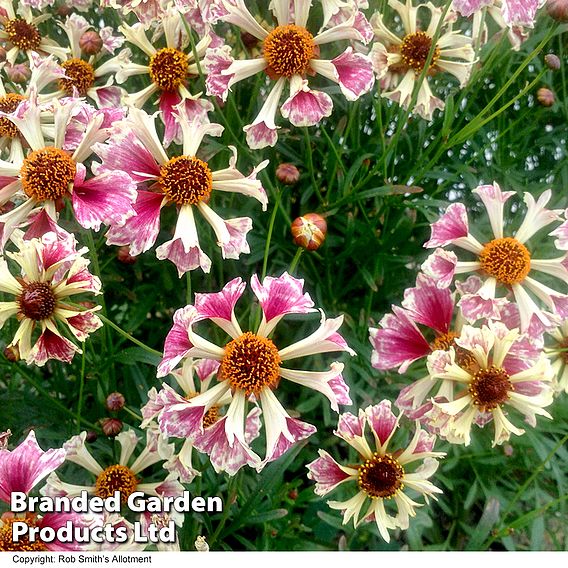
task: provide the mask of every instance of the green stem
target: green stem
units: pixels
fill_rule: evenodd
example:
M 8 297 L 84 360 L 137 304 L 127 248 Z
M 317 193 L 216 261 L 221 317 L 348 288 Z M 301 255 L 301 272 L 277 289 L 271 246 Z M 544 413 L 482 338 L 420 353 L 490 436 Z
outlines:
M 227 504 L 223 512 L 223 515 L 217 526 L 215 531 L 211 537 L 208 541 L 209 546 L 212 548 L 213 544 L 216 542 L 228 519 L 231 510 L 231 506 L 235 499 L 238 485 L 239 485 L 237 480 L 240 480 L 240 474 L 242 470 L 239 470 L 236 475 L 229 480 L 228 488 L 227 493 L 228 493 L 226 502 Z
M 125 411 L 139 422 L 143 421 L 142 420 L 142 416 L 138 414 L 126 406 L 124 406 L 123 409 Z
M 132 336 L 106 317 L 101 314 L 98 314 L 100 318 L 103 322 L 111 327 L 124 337 L 130 341 L 143 349 L 149 353 L 157 356 L 162 357 L 162 353 L 148 346 L 142 342 Z
M 190 305 L 191 303 L 192 291 L 191 272 L 189 270 L 186 274 L 186 282 L 187 286 L 186 291 L 186 305 Z
M 294 275 L 295 270 L 300 258 L 304 251 L 304 249 L 300 247 L 298 247 L 298 248 L 293 259 L 291 263 L 288 271 L 290 275 Z
M 277 212 L 278 211 L 282 195 L 282 190 L 277 193 L 276 201 L 273 208 L 269 223 L 267 237 L 265 247 L 261 280 L 265 278 L 267 272 L 267 268 L 268 258 L 274 225 Z
M 85 351 L 85 344 L 83 341 L 82 348 L 82 358 L 80 375 L 79 396 L 77 406 L 77 421 L 78 433 L 80 433 L 81 428 L 80 426 L 82 410 L 83 394 L 84 389 L 85 373 L 86 354 Z
M 311 144 L 311 139 L 307 126 L 304 129 L 304 136 L 306 148 L 306 152 L 308 169 L 310 176 L 312 184 L 320 202 L 323 203 L 323 197 L 317 184 L 315 176 L 313 160 L 313 156 Z

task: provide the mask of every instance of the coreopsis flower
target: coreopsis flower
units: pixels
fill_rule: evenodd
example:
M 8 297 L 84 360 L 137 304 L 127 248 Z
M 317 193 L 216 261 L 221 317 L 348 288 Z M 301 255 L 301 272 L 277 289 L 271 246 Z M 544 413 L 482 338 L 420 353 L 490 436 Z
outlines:
M 49 15 L 43 14 L 34 17 L 31 7 L 21 2 L 16 3 L 17 9 L 15 9 L 13 0 L 0 0 L 0 9 L 5 13 L 0 22 L 0 41 L 5 42 L 7 46 L 6 60 L 13 65 L 21 52 L 25 52 L 31 62 L 33 51 L 42 54 L 51 54 L 59 58 L 64 58 L 67 52 L 66 48 L 62 47 L 53 40 L 42 36 L 37 27 L 40 22 L 49 19 Z
M 551 362 L 554 375 L 553 382 L 553 386 L 555 393 L 568 392 L 568 319 L 562 322 L 558 327 L 547 331 L 552 343 L 545 348 L 545 352 L 548 356 Z
M 5 258 L 0 258 L 0 291 L 13 297 L 12 301 L 5 301 L 0 304 L 0 323 L 2 327 L 10 316 L 16 316 L 20 324 L 9 346 L 17 346 L 21 357 L 29 364 L 44 365 L 50 358 L 70 363 L 76 352 L 83 352 L 62 334 L 70 332 L 78 341 L 84 342 L 92 332 L 101 327 L 102 323 L 95 313 L 100 307 L 86 308 L 73 300 L 73 296 L 85 293 L 100 294 L 100 280 L 88 271 L 89 261 L 82 256 L 88 249 L 84 248 L 77 251 L 74 237 L 70 234 L 62 240 L 54 233 L 50 232 L 41 237 L 28 240 L 17 239 L 19 253 L 5 252 L 6 256 L 16 262 L 22 270 L 20 274 L 13 276 Z
M 72 96 L 87 97 L 93 100 L 99 108 L 104 107 L 116 107 L 120 106 L 122 91 L 119 87 L 113 85 L 113 75 L 121 69 L 123 64 L 126 60 L 124 52 L 104 62 L 104 56 L 113 53 L 115 49 L 121 46 L 124 38 L 112 35 L 112 28 L 107 27 L 100 30 L 105 39 L 101 38 L 102 48 L 99 52 L 84 58 L 80 43 L 82 37 L 92 26 L 83 17 L 72 13 L 61 26 L 68 36 L 71 51 L 61 62 L 65 75 L 58 80 L 58 91 L 52 95 L 57 97 Z M 102 84 L 101 79 L 108 74 L 112 75 Z
M 553 375 L 550 362 L 543 352 L 537 359 L 520 361 L 506 358 L 513 346 L 522 337 L 517 329 L 509 329 L 501 322 L 490 322 L 480 328 L 464 326 L 461 336 L 454 341 L 457 345 L 468 352 L 470 358 L 458 360 L 455 349 L 451 347 L 444 365 L 440 363 L 432 374 L 433 378 L 455 382 L 454 399 L 447 402 L 435 402 L 434 406 L 447 416 L 451 417 L 449 428 L 454 437 L 453 442 L 469 445 L 471 438 L 471 429 L 474 423 L 481 426 L 493 420 L 495 430 L 493 442 L 494 446 L 509 440 L 511 434 L 520 435 L 525 432 L 508 419 L 508 411 L 520 413 L 530 426 L 536 426 L 536 415 L 552 418 L 544 408 L 553 402 L 553 394 L 550 385 Z
M 117 73 L 116 78 L 119 83 L 134 75 L 148 75 L 151 81 L 150 85 L 138 92 L 128 94 L 127 104 L 140 108 L 157 93 L 159 93 L 158 103 L 165 129 L 163 141 L 166 147 L 173 141 L 181 143 L 182 130 L 174 115 L 176 107 L 182 103 L 185 107 L 185 113 L 192 119 L 208 123 L 208 114 L 214 107 L 208 100 L 200 98 L 201 92 L 195 95 L 190 92 L 188 82 L 191 78 L 199 75 L 199 63 L 212 39 L 208 33 L 195 45 L 195 52 L 187 48 L 189 41 L 179 13 L 172 9 L 160 18 L 159 28 L 163 31 L 166 41 L 166 47 L 157 49 L 147 37 L 145 27 L 139 23 L 132 26 L 123 23 L 119 28 L 127 41 L 140 49 L 148 61 L 145 65 L 130 63 L 124 64 L 121 70 Z
M 49 496 L 64 495 L 70 497 L 79 496 L 82 491 L 104 498 L 114 496 L 115 492 L 120 492 L 121 502 L 126 503 L 130 495 L 136 491 L 152 496 L 177 496 L 183 494 L 183 487 L 177 480 L 177 474 L 168 474 L 162 481 L 152 482 L 145 482 L 141 475 L 143 471 L 155 464 L 170 459 L 174 451 L 174 444 L 168 444 L 162 436 L 151 430 L 147 431 L 146 443 L 143 449 L 135 459 L 131 459 L 140 440 L 133 430 L 128 430 L 119 434 L 116 438 L 120 446 L 120 457 L 117 463 L 105 467 L 98 462 L 86 447 L 86 431 L 72 438 L 62 446 L 66 453 L 66 461 L 78 464 L 96 477 L 91 485 L 75 485 L 64 482 L 54 472 L 48 477 L 46 486 L 42 489 L 41 494 Z
M 240 254 L 250 252 L 246 237 L 252 226 L 252 220 L 246 216 L 224 220 L 212 207 L 216 192 L 240 193 L 258 200 L 265 211 L 267 204 L 266 193 L 256 176 L 269 162 L 263 161 L 247 177 L 236 169 L 237 154 L 235 147 L 229 147 L 233 154 L 227 168 L 213 171 L 206 160 L 196 157 L 204 136 L 220 136 L 224 127 L 213 123 L 205 123 L 194 117 L 191 121 L 183 104 L 178 106 L 176 118 L 183 131 L 183 155 L 167 155 L 156 131 L 155 118 L 136 108 L 130 109 L 128 119 L 115 125 L 116 134 L 104 145 L 96 145 L 95 150 L 102 159 L 104 168 L 121 170 L 139 185 L 138 196 L 134 207 L 137 214 L 122 225 L 112 227 L 107 235 L 107 243 L 121 246 L 130 245 L 130 255 L 136 256 L 152 247 L 158 237 L 161 209 L 168 206 L 176 207 L 178 211 L 176 228 L 172 239 L 160 245 L 155 252 L 160 260 L 169 259 L 176 265 L 180 278 L 185 272 L 199 268 L 208 273 L 212 262 L 200 247 L 194 212 L 199 212 L 214 231 L 223 258 L 239 259 Z
M 215 434 L 230 448 L 238 445 L 251 454 L 251 461 L 256 459 L 246 440 L 245 421 L 248 401 L 261 406 L 266 436 L 265 458 L 257 469 L 278 458 L 292 445 L 315 432 L 315 427 L 289 415 L 276 396 L 282 379 L 319 391 L 329 399 L 333 410 L 338 411 L 338 404 L 351 404 L 347 386 L 342 377 L 343 363 L 333 362 L 328 371 L 310 371 L 290 369 L 282 366 L 286 361 L 319 353 L 345 351 L 354 354 L 337 331 L 343 320 L 343 316 L 327 320 L 323 314 L 320 327 L 311 335 L 284 348 L 278 348 L 270 335 L 282 318 L 289 314 L 303 314 L 315 311 L 310 296 L 303 293 L 303 281 L 284 273 L 280 278 L 266 277 L 262 283 L 253 275 L 251 286 L 262 308 L 262 321 L 255 330 L 243 332 L 234 312 L 235 305 L 244 292 L 245 284 L 240 278 L 233 279 L 218 293 L 196 294 L 195 303 L 177 311 L 174 316 L 174 325 L 166 339 L 163 359 L 158 368 L 158 377 L 166 376 L 185 357 L 201 357 L 220 362 L 216 385 L 180 405 L 169 407 L 170 414 L 179 409 L 185 422 L 184 431 L 191 430 L 200 434 L 204 433 L 203 421 L 208 411 L 232 394 L 223 425 Z M 223 346 L 216 345 L 196 333 L 195 326 L 203 320 L 211 320 L 231 337 Z M 161 428 L 169 429 L 162 415 Z M 181 424 L 180 416 L 171 418 Z
M 314 35 L 307 27 L 312 3 L 305 0 L 294 0 L 292 10 L 290 0 L 279 0 L 269 3 L 278 25 L 269 31 L 259 24 L 247 8 L 243 0 L 221 0 L 218 4 L 224 12 L 220 19 L 233 24 L 262 42 L 262 57 L 249 60 L 234 59 L 229 46 L 208 49 L 204 62 L 208 75 L 206 82 L 208 94 L 217 96 L 225 100 L 231 87 L 238 82 L 263 71 L 273 81 L 260 112 L 252 123 L 244 127 L 248 144 L 252 149 L 275 145 L 277 140 L 276 111 L 280 108 L 281 115 L 295 126 L 313 126 L 332 114 L 333 102 L 327 93 L 309 87 L 309 78 L 317 73 L 338 84 L 343 95 L 350 101 L 354 101 L 373 87 L 374 79 L 371 61 L 367 56 L 355 52 L 351 46 L 331 59 L 320 59 L 320 47 L 345 40 L 368 41 L 359 29 L 358 11 L 354 11 L 348 19 L 325 30 L 333 12 L 343 3 L 324 1 L 324 22 L 319 32 Z M 280 101 L 286 86 L 289 90 L 289 95 L 281 106 Z
M 431 239 L 423 246 L 430 248 L 453 245 L 473 254 L 475 259 L 459 260 L 454 252 L 439 248 L 426 260 L 422 267 L 424 272 L 435 279 L 439 287 L 450 286 L 455 274 L 477 272 L 485 282 L 477 292 L 462 295 L 459 304 L 466 319 L 473 321 L 482 318 L 499 319 L 499 307 L 503 299 L 496 296 L 497 288 L 511 292 L 519 308 L 521 332 L 528 330 L 535 317 L 543 327 L 553 327 L 555 316 L 550 316 L 534 301 L 533 296 L 542 301 L 557 316 L 564 318 L 568 316 L 568 297 L 565 293 L 552 288 L 533 278 L 536 272 L 552 276 L 562 281 L 562 286 L 565 290 L 568 277 L 568 255 L 547 259 L 534 258 L 526 243 L 541 229 L 559 220 L 560 210 L 550 210 L 545 207 L 552 195 L 550 190 L 545 191 L 536 202 L 530 193 L 524 193 L 524 201 L 527 206 L 527 211 L 521 224 L 513 236 L 504 236 L 504 204 L 516 192 L 502 192 L 499 186 L 495 184 L 478 186 L 473 191 L 482 201 L 487 211 L 493 235 L 492 239 L 479 241 L 470 233 L 466 206 L 460 203 L 451 204 L 441 218 L 433 224 Z
M 426 65 L 430 51 L 432 52 L 427 75 L 421 83 L 414 108 L 409 110 L 430 121 L 435 109 L 444 109 L 445 103 L 432 92 L 428 78 L 446 72 L 457 79 L 461 89 L 467 84 L 475 58 L 475 53 L 471 38 L 452 29 L 451 18 L 445 18 L 436 45 L 432 48 L 433 37 L 442 17 L 442 10 L 429 2 L 414 8 L 411 0 L 404 4 L 397 0 L 389 0 L 388 5 L 397 12 L 403 28 L 398 35 L 386 25 L 382 14 L 376 13 L 370 20 L 377 41 L 372 45 L 370 55 L 382 91 L 381 96 L 390 99 L 408 110 L 416 82 Z M 419 8 L 423 8 L 429 11 L 428 26 L 421 29 L 417 21 Z
M 134 215 L 133 203 L 136 197 L 136 188 L 129 176 L 121 171 L 111 171 L 107 168 L 105 172 L 87 179 L 87 169 L 84 163 L 92 153 L 92 144 L 106 138 L 108 117 L 122 112 L 113 110 L 110 114 L 100 111 L 96 111 L 79 99 L 67 98 L 62 101 L 54 100 L 41 109 L 33 96 L 20 103 L 13 113 L 0 113 L 14 124 L 27 144 L 23 154 L 14 158 L 11 162 L 0 161 L 0 171 L 2 190 L 0 194 L 0 205 L 12 199 L 22 201 L 16 208 L 0 216 L 0 248 L 4 247 L 15 228 L 33 223 L 27 234 L 40 235 L 38 223 L 48 217 L 52 223 L 57 221 L 57 205 L 66 198 L 70 200 L 77 222 L 85 228 L 99 230 L 101 224 L 123 223 L 129 216 Z M 44 134 L 41 115 L 51 111 L 53 126 L 50 136 Z
M 416 432 L 406 448 L 389 449 L 398 426 L 399 418 L 391 410 L 391 403 L 386 399 L 378 404 L 359 411 L 358 416 L 348 413 L 340 415 L 337 429 L 334 434 L 349 444 L 359 455 L 356 463 L 341 465 L 325 450 L 319 449 L 319 457 L 308 465 L 308 478 L 317 482 L 314 490 L 317 495 L 326 495 L 340 486 L 344 486 L 345 494 L 353 496 L 344 501 L 327 501 L 329 507 L 342 511 L 344 525 L 352 519 L 356 528 L 362 521 L 375 522 L 384 541 L 390 542 L 389 530 L 400 528 L 404 530 L 409 527 L 410 518 L 416 515 L 415 508 L 423 506 L 409 497 L 405 490 L 410 489 L 422 495 L 426 501 L 442 491 L 428 480 L 438 469 L 438 458 L 445 454 L 432 451 L 437 437 L 428 434 L 416 424 Z M 372 433 L 372 443 L 368 442 L 367 426 Z
M 193 408 L 188 401 L 207 392 L 211 385 L 213 378 L 218 372 L 219 362 L 209 359 L 195 360 L 188 358 L 184 360 L 182 370 L 175 370 L 171 373 L 183 391 L 183 397 L 164 382 L 159 392 L 153 387 L 148 394 L 149 401 L 142 409 L 143 421 L 141 427 L 145 428 L 157 420 L 161 432 L 168 437 L 172 436 L 185 439 L 180 452 L 165 464 L 166 469 L 177 472 L 182 482 L 189 483 L 199 472 L 192 467 L 192 449 L 195 448 L 209 455 L 213 466 L 216 472 L 226 471 L 230 475 L 234 475 L 244 465 L 258 467 L 260 460 L 257 455 L 237 443 L 230 447 L 224 434 L 227 415 L 221 415 L 223 407 L 230 404 L 232 397 L 229 392 L 207 411 L 202 420 L 202 428 L 197 431 L 191 417 Z M 255 406 L 248 414 L 245 424 L 245 441 L 248 445 L 259 435 L 260 425 L 260 409 Z M 198 387 L 194 386 L 197 377 Z
M 120 11 L 125 16 L 131 13 L 135 14 L 139 21 L 146 25 L 158 20 L 166 14 L 170 0 L 100 0 L 101 7 L 110 7 Z

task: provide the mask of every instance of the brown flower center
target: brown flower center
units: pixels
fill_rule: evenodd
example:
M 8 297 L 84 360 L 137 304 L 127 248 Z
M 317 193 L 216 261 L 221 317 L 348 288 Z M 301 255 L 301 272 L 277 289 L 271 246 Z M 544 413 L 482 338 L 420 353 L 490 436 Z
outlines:
M 160 167 L 161 185 L 163 190 L 167 198 L 177 204 L 182 205 L 190 204 L 194 205 L 201 201 L 208 201 L 212 188 L 212 173 L 207 163 L 195 157 L 179 156 L 172 159 Z
M 366 460 L 363 464 L 359 466 L 358 477 L 358 485 L 367 495 L 373 499 L 378 498 L 389 498 L 396 494 L 403 486 L 404 469 L 397 460 L 388 454 L 383 456 L 375 453 L 371 459 Z
M 450 347 L 454 346 L 454 340 L 460 335 L 450 331 L 443 334 L 438 335 L 430 344 L 432 351 L 439 350 L 448 351 Z
M 422 31 L 418 31 L 405 36 L 400 47 L 400 54 L 403 62 L 408 68 L 412 68 L 416 73 L 420 73 L 424 69 L 432 44 L 432 39 L 429 35 Z M 440 57 L 440 48 L 436 46 L 433 53 L 432 58 L 428 69 L 432 69 Z
M 179 50 L 172 48 L 164 48 L 159 50 L 151 57 L 149 65 L 150 69 L 149 73 L 152 80 L 158 88 L 164 91 L 175 91 L 187 77 L 189 64 L 187 54 Z
M 491 411 L 506 402 L 514 388 L 511 382 L 508 374 L 504 369 L 496 367 L 492 365 L 487 369 L 481 369 L 477 371 L 469 385 L 469 392 L 473 400 L 473 404 L 479 407 L 483 411 Z
M 0 98 L 0 111 L 7 113 L 13 113 L 21 102 L 26 98 L 21 95 L 13 93 L 9 93 Z M 16 138 L 19 134 L 19 131 L 15 124 L 6 117 L 0 117 L 0 137 Z
M 269 70 L 276 75 L 290 78 L 294 75 L 303 75 L 308 71 L 310 60 L 316 56 L 314 39 L 311 33 L 304 28 L 296 25 L 283 25 L 275 28 L 266 38 L 263 45 L 263 55 L 268 64 Z
M 24 517 L 14 517 L 2 518 L 0 522 L 4 524 L 0 527 L 0 551 L 19 552 L 27 552 L 46 551 L 47 548 L 39 538 L 35 538 L 33 542 L 25 535 L 20 536 L 17 543 L 13 541 L 13 522 L 24 522 L 30 527 L 36 527 L 36 516 L 28 514 Z
M 281 360 L 276 347 L 272 341 L 266 338 L 258 336 L 250 332 L 246 332 L 225 346 L 225 353 L 220 366 L 220 377 L 228 381 L 232 389 L 239 390 L 244 390 L 246 395 L 253 393 L 257 395 L 266 387 L 276 386 L 279 376 L 279 367 Z
M 77 90 L 80 96 L 85 96 L 87 92 L 93 85 L 95 81 L 95 75 L 93 67 L 88 63 L 78 58 L 72 58 L 60 64 L 65 70 L 67 78 L 62 78 L 58 80 L 59 89 L 65 92 L 68 96 L 72 96 L 74 87 Z
M 17 300 L 19 305 L 20 311 L 25 317 L 37 321 L 44 320 L 50 317 L 56 309 L 56 298 L 50 285 L 45 282 L 32 282 L 28 284 L 25 284 L 22 292 Z
M 4 25 L 4 29 L 8 37 L 9 42 L 21 50 L 27 51 L 32 50 L 37 51 L 41 42 L 41 37 L 36 27 L 32 24 L 20 18 L 16 18 L 7 21 Z
M 75 163 L 65 151 L 54 147 L 47 147 L 31 152 L 24 160 L 20 173 L 21 182 L 25 193 L 30 197 L 39 201 L 54 200 L 63 196 L 67 193 L 75 177 L 76 167 Z
M 121 493 L 121 499 L 122 503 L 126 503 L 127 499 L 136 489 L 138 481 L 134 473 L 128 467 L 121 465 L 112 465 L 99 474 L 96 481 L 95 495 L 104 498 L 112 497 L 117 490 Z
M 564 363 L 568 365 L 568 338 L 558 343 L 558 349 L 560 349 L 559 354 L 559 356 Z
M 515 238 L 503 238 L 495 239 L 486 244 L 479 256 L 482 269 L 491 276 L 495 277 L 499 282 L 510 285 L 518 283 L 524 280 L 530 271 L 531 256 L 526 247 Z

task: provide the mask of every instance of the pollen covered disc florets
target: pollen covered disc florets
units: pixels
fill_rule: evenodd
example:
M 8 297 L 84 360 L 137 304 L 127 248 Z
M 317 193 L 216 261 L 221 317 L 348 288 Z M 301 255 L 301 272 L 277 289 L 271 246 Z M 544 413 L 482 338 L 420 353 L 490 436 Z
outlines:
M 20 171 L 20 177 L 24 192 L 30 197 L 39 201 L 54 200 L 65 195 L 74 179 L 76 171 L 76 164 L 68 154 L 62 150 L 54 147 L 46 147 L 32 152 L 25 158 Z
M 164 48 L 159 50 L 151 57 L 149 66 L 150 68 L 150 76 L 155 85 L 160 89 L 166 91 L 175 91 L 187 77 L 189 64 L 188 55 L 178 49 L 172 48 Z
M 14 93 L 7 93 L 4 97 L 0 97 L 0 111 L 7 113 L 12 113 L 16 110 L 18 106 L 25 98 L 24 96 Z M 19 130 L 15 124 L 6 117 L 0 117 L 0 137 L 16 138 L 19 134 Z
M 277 348 L 271 340 L 254 334 L 250 332 L 246 332 L 239 337 L 227 344 L 225 348 L 225 353 L 220 366 L 220 378 L 228 381 L 232 389 L 244 391 L 246 395 L 253 393 L 257 396 L 262 389 L 276 386 L 279 377 L 281 360 Z
M 26 534 L 22 535 L 18 538 L 18 542 L 13 542 L 13 522 L 24 522 L 30 527 L 36 527 L 36 516 L 28 514 L 26 517 L 8 517 L 1 520 L 3 524 L 0 528 L 0 552 L 26 552 L 47 551 L 46 547 L 40 539 L 36 537 L 32 542 Z
M 98 475 L 96 482 L 95 494 L 102 498 L 112 497 L 117 490 L 121 493 L 121 500 L 124 504 L 130 495 L 135 491 L 138 483 L 136 476 L 128 467 L 119 464 L 108 467 Z
M 18 298 L 18 302 L 21 314 L 27 318 L 37 321 L 40 321 L 49 318 L 55 310 L 57 301 L 50 284 L 45 282 L 32 282 L 24 285 L 23 290 Z
M 531 256 L 527 248 L 520 242 L 512 237 L 495 239 L 486 244 L 479 256 L 482 270 L 494 277 L 500 282 L 509 285 L 518 283 L 524 280 L 530 271 Z
M 264 41 L 263 48 L 263 55 L 268 64 L 269 70 L 276 75 L 290 78 L 294 75 L 304 75 L 309 68 L 310 60 L 314 58 L 316 54 L 316 50 L 313 35 L 306 29 L 296 25 L 284 25 L 279 26 L 269 33 Z
M 404 36 L 400 49 L 400 54 L 403 62 L 408 68 L 412 68 L 415 72 L 419 73 L 424 69 L 432 44 L 432 39 L 429 35 L 422 31 L 418 31 Z M 429 69 L 432 69 L 440 57 L 440 48 L 436 45 L 430 62 Z
M 39 48 L 41 41 L 41 37 L 36 26 L 21 18 L 15 18 L 7 21 L 4 25 L 4 29 L 8 36 L 8 40 L 16 47 L 24 51 L 31 50 L 35 51 Z
M 179 156 L 172 159 L 160 167 L 160 182 L 163 190 L 167 198 L 171 201 L 179 205 L 196 204 L 201 201 L 208 201 L 212 188 L 212 173 L 207 163 L 195 157 L 183 156 Z
M 473 404 L 478 407 L 483 411 L 490 411 L 500 406 L 507 401 L 514 388 L 510 380 L 509 374 L 503 369 L 492 365 L 486 369 L 480 369 L 474 376 L 469 386 L 469 392 L 473 400 Z
M 389 498 L 396 494 L 403 486 L 404 469 L 397 460 L 390 455 L 381 455 L 375 452 L 372 457 L 359 466 L 358 477 L 358 485 L 370 498 Z
M 439 335 L 432 341 L 430 345 L 433 350 L 440 350 L 449 351 L 450 347 L 455 346 L 454 340 L 460 335 L 450 331 Z
M 78 58 L 72 58 L 60 64 L 65 70 L 66 78 L 59 79 L 59 88 L 69 96 L 73 96 L 73 88 L 77 89 L 80 96 L 85 96 L 87 92 L 93 85 L 95 81 L 95 73 L 93 67 L 89 63 Z
M 205 414 L 203 418 L 203 428 L 207 428 L 211 426 L 217 422 L 219 418 L 219 406 L 212 406 Z

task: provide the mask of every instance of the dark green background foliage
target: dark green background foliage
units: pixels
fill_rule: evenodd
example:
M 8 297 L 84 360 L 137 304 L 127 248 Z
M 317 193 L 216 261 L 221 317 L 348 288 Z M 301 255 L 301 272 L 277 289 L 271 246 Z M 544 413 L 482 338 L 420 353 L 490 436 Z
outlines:
M 353 412 L 386 398 L 395 399 L 401 387 L 421 376 L 425 368 L 415 364 L 407 374 L 377 372 L 371 366 L 368 332 L 415 281 L 417 271 L 427 252 L 422 246 L 430 235 L 429 226 L 452 199 L 465 202 L 479 234 L 489 229 L 485 213 L 470 191 L 481 183 L 498 182 L 504 190 L 537 194 L 550 187 L 554 192 L 552 207 L 567 206 L 568 168 L 566 153 L 568 102 L 565 74 L 568 33 L 543 14 L 530 38 L 517 53 L 511 50 L 506 39 L 494 39 L 483 49 L 469 86 L 463 90 L 440 76 L 433 82 L 446 93 L 446 108 L 429 123 L 378 97 L 376 89 L 351 105 L 324 81 L 321 88 L 334 98 L 334 113 L 317 127 L 290 130 L 284 123 L 276 147 L 254 152 L 246 147 L 242 130 L 260 108 L 263 77 L 236 84 L 225 105 L 210 117 L 225 126 L 223 137 L 208 142 L 205 149 L 213 167 L 224 167 L 229 157 L 227 144 L 238 147 L 240 170 L 246 172 L 267 157 L 271 162 L 261 176 L 271 202 L 265 214 L 258 203 L 242 196 L 212 195 L 212 204 L 230 216 L 251 216 L 255 225 L 249 236 L 251 255 L 223 262 L 209 227 L 200 232 L 201 246 L 214 261 L 210 275 L 196 271 L 180 280 L 173 264 L 156 260 L 153 250 L 139 257 L 135 265 L 120 264 L 116 247 L 106 247 L 103 233 L 92 236 L 67 222 L 90 251 L 93 271 L 101 276 L 104 291 L 103 314 L 149 347 L 161 352 L 175 310 L 191 302 L 192 293 L 218 291 L 230 278 L 260 275 L 267 258 L 267 274 L 277 276 L 289 268 L 297 250 L 291 239 L 290 221 L 303 212 L 325 213 L 329 231 L 324 246 L 315 253 L 303 252 L 294 274 L 305 279 L 305 288 L 328 316 L 346 315 L 342 333 L 358 356 L 342 358 L 354 405 L 346 410 Z M 476 429 L 468 448 L 439 443 L 437 449 L 448 452 L 433 480 L 445 492 L 436 503 L 420 508 L 407 533 L 395 533 L 390 544 L 383 543 L 374 524 L 341 526 L 341 517 L 314 494 L 304 466 L 317 457 L 317 448 L 324 448 L 337 458 L 349 459 L 345 444 L 331 434 L 338 420 L 321 394 L 285 384 L 278 394 L 284 405 L 318 427 L 318 433 L 258 474 L 246 468 L 233 478 L 215 474 L 205 455 L 196 457 L 196 465 L 203 475 L 187 487 L 196 494 L 222 496 L 226 506 L 223 514 L 187 516 L 181 534 L 182 549 L 192 550 L 196 534 L 205 534 L 212 549 L 259 550 L 478 550 L 565 550 L 567 546 L 567 476 L 568 396 L 560 395 L 549 409 L 555 420 L 538 419 L 538 426 L 504 447 L 491 448 L 491 431 Z M 89 338 L 83 359 L 79 354 L 70 366 L 50 361 L 42 370 L 1 359 L 0 430 L 11 429 L 16 443 L 33 427 L 43 448 L 56 447 L 81 430 L 94 430 L 99 436 L 90 448 L 104 462 L 117 448 L 102 434 L 98 420 L 110 414 L 103 405 L 108 392 L 123 392 L 128 406 L 117 414 L 127 427 L 138 428 L 140 407 L 146 402 L 148 389 L 161 383 L 155 378 L 158 356 L 136 345 L 107 325 Z M 317 316 L 289 318 L 277 329 L 282 346 L 316 328 Z M 281 186 L 274 176 L 280 162 L 293 162 L 302 174 L 294 187 Z M 241 323 L 255 317 L 250 288 L 237 307 Z M 534 94 L 543 85 L 555 92 L 557 102 L 549 109 L 539 105 Z M 542 57 L 551 51 L 559 55 L 563 68 L 554 72 L 545 68 Z M 61 470 L 65 481 L 84 481 L 73 464 Z M 323 369 L 331 357 L 309 360 L 306 369 Z M 163 217 L 162 243 L 176 220 Z M 1 333 L 5 345 L 15 330 L 13 321 Z M 511 213 L 507 221 L 517 227 L 523 217 Z M 133 92 L 141 85 L 134 80 L 126 87 Z M 191 92 L 198 92 L 203 86 L 198 78 Z M 265 253 L 272 218 L 273 232 Z

